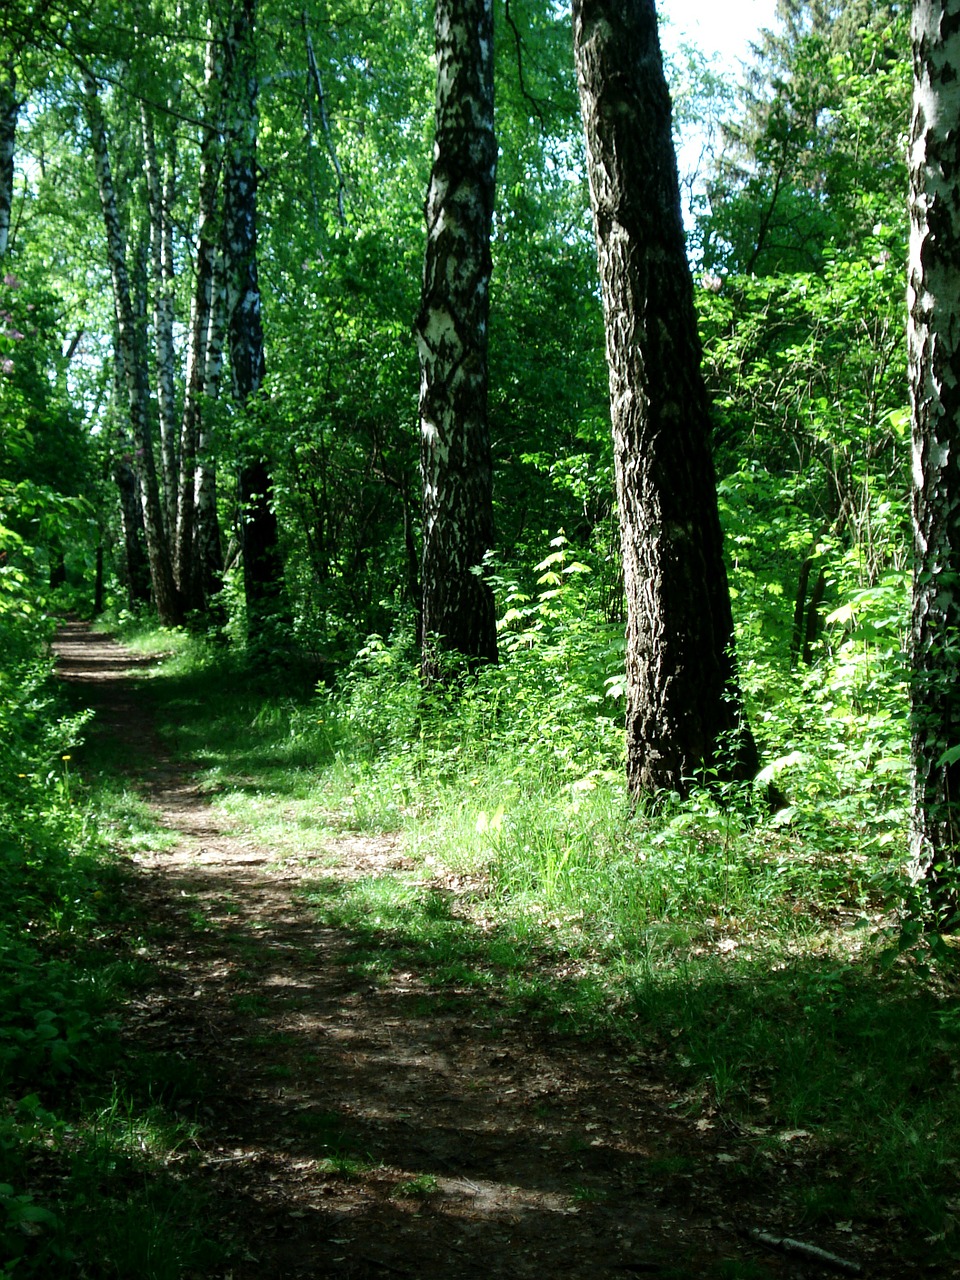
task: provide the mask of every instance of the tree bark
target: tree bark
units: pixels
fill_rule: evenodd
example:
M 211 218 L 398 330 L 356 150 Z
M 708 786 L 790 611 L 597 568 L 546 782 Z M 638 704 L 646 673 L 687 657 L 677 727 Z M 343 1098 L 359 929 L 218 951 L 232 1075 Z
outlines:
M 912 873 L 929 884 L 939 918 L 955 915 L 958 903 L 957 873 L 960 862 L 960 758 L 960 688 L 960 398 L 960 128 L 960 0 L 915 0 L 913 14 L 914 101 L 909 155 L 911 223 L 908 289 L 908 353 L 913 425 L 913 483 L 914 575 L 912 618 L 912 748 L 914 799 L 911 839 Z
M 493 123 L 493 0 L 438 0 L 436 7 L 436 48 L 438 68 L 434 161 L 426 202 L 427 239 L 423 289 L 416 330 L 421 370 L 420 410 L 423 504 L 422 600 L 423 674 L 428 681 L 440 676 L 442 650 L 457 652 L 473 663 L 498 659 L 493 592 L 481 573 L 484 556 L 493 546 L 492 464 L 487 415 L 487 335 L 491 265 L 490 244 L 497 152 Z
M 210 534 L 210 483 L 201 484 L 200 469 L 204 464 L 210 467 L 209 481 L 213 481 L 212 454 L 209 450 L 205 464 L 198 461 L 201 435 L 208 411 L 207 390 L 210 334 L 213 321 L 220 232 L 217 203 L 221 164 L 219 87 L 223 69 L 212 25 L 208 33 L 205 79 L 207 102 L 200 152 L 198 236 L 195 288 L 191 311 L 191 326 L 187 363 L 185 396 L 180 432 L 180 468 L 177 505 L 178 512 L 175 569 L 179 588 L 190 609 L 205 608 L 208 580 L 202 566 L 204 557 L 199 551 L 198 501 L 204 502 L 204 539 Z M 215 520 L 215 495 L 211 507 Z
M 124 573 L 127 590 L 128 605 L 132 611 L 150 600 L 149 562 L 147 558 L 137 476 L 129 461 L 125 458 L 115 462 L 114 475 L 120 499 L 121 525 L 124 542 Z
M 104 221 L 118 327 L 119 345 L 125 376 L 131 425 L 142 492 L 142 505 L 154 603 L 162 625 L 177 625 L 181 620 L 174 584 L 168 545 L 164 535 L 164 523 L 154 453 L 147 398 L 138 369 L 142 363 L 138 358 L 138 335 L 126 259 L 126 246 L 113 185 L 104 124 L 96 82 L 91 73 L 84 70 L 86 114 L 90 130 L 98 187 Z
M 20 104 L 16 96 L 16 74 L 13 64 L 10 60 L 4 67 L 0 81 L 0 260 L 6 255 L 8 249 L 13 199 L 15 140 Z
M 200 416 L 194 502 L 195 512 L 194 560 L 193 577 L 197 592 L 207 605 L 221 589 L 224 566 L 221 532 L 218 519 L 214 404 L 219 396 L 223 363 L 226 303 L 222 261 L 217 261 L 214 272 L 212 303 L 207 341 L 202 403 L 203 410 Z
M 141 122 L 149 214 L 154 338 L 157 372 L 157 393 L 160 429 L 160 453 L 165 527 L 168 543 L 173 546 L 177 516 L 177 472 L 178 426 L 177 421 L 173 299 L 174 277 L 172 233 L 169 210 L 174 160 L 170 142 L 165 156 L 165 173 L 161 171 L 152 119 L 147 104 L 141 103 Z
M 733 626 L 709 439 L 709 406 L 700 367 L 701 353 L 682 223 L 679 185 L 671 132 L 671 107 L 662 67 L 654 0 L 573 0 L 574 43 L 606 327 L 613 431 L 627 610 L 627 719 L 628 779 L 631 795 L 669 791 L 685 794 L 693 783 L 716 776 L 740 779 L 752 777 L 758 764 L 755 743 L 744 721 L 733 650 Z
M 254 40 L 255 0 L 237 0 L 231 14 L 225 43 L 229 97 L 224 185 L 224 254 L 227 284 L 230 364 L 234 396 L 239 405 L 248 406 L 259 393 L 266 372 L 257 257 L 257 169 L 258 89 Z M 271 477 L 264 457 L 253 448 L 240 465 L 238 482 L 241 522 L 248 647 L 255 652 L 268 653 L 289 636 L 289 616 L 283 588 L 283 573 Z

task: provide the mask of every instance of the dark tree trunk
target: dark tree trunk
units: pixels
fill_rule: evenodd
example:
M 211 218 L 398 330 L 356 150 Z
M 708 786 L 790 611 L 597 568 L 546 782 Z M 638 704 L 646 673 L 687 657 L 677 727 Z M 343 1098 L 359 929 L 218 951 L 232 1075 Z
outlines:
M 105 606 L 105 569 L 104 548 L 102 540 L 97 545 L 95 556 L 95 573 L 93 607 L 93 613 L 95 617 L 100 615 L 103 611 Z
M 13 198 L 15 139 L 20 104 L 16 96 L 16 75 L 12 62 L 8 62 L 0 74 L 0 259 L 5 256 L 8 248 Z
M 150 578 L 139 493 L 139 485 L 135 471 L 127 459 L 115 463 L 114 476 L 119 492 L 124 549 L 124 569 L 123 576 L 127 590 L 128 604 L 131 610 L 150 601 Z
M 750 778 L 758 765 L 755 745 L 743 718 L 733 650 L 733 626 L 709 439 L 710 421 L 682 223 L 679 185 L 671 132 L 671 106 L 663 73 L 654 0 L 574 0 L 574 42 L 605 317 L 627 610 L 627 714 L 628 778 L 631 794 L 687 791 L 692 783 L 712 776 Z
M 51 549 L 49 584 L 52 591 L 65 585 L 67 581 L 67 570 L 65 556 L 62 548 Z
M 423 497 L 422 611 L 423 672 L 428 681 L 440 675 L 440 650 L 457 652 L 472 661 L 497 659 L 494 595 L 480 568 L 493 543 L 492 466 L 487 414 L 487 329 L 491 267 L 490 244 L 497 152 L 493 126 L 493 0 L 438 0 L 436 7 L 436 44 L 438 67 L 434 161 L 426 204 L 427 240 L 422 303 L 415 327 L 421 366 L 420 420 Z
M 954 916 L 958 905 L 957 873 L 960 868 L 960 596 L 960 312 L 960 132 L 957 115 L 957 77 L 960 66 L 960 0 L 915 0 L 913 15 L 914 105 L 910 152 L 911 218 L 908 294 L 908 346 L 913 425 L 914 582 L 912 628 L 912 751 L 914 774 L 914 808 L 911 841 L 913 874 L 930 885 L 939 918 Z
M 224 255 L 228 292 L 229 348 L 234 397 L 240 405 L 248 405 L 260 391 L 265 374 L 264 345 L 257 261 L 257 82 L 254 40 L 255 0 L 238 0 L 232 12 L 225 42 L 229 101 L 224 179 Z M 254 651 L 269 652 L 289 636 L 289 612 L 283 587 L 283 570 L 270 474 L 264 458 L 252 449 L 240 466 L 239 487 L 248 646 Z

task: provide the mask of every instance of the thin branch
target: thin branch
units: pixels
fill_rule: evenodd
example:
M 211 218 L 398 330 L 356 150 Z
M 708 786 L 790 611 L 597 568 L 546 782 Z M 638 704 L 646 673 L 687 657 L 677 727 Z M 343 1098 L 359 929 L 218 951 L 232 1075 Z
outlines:
M 750 1238 L 771 1248 L 794 1254 L 824 1267 L 849 1275 L 857 1276 L 862 1275 L 862 1267 L 857 1263 L 840 1257 L 816 1246 L 800 1241 L 751 1228 L 747 1233 Z
M 69 364 L 77 350 L 86 331 L 81 327 L 70 341 L 66 351 L 62 354 L 62 359 L 65 364 Z
M 88 62 L 79 54 L 73 51 L 62 41 L 54 41 L 58 46 L 69 55 L 84 77 L 88 77 L 98 85 L 103 82 L 121 91 L 132 101 L 141 107 L 169 117 L 178 122 L 195 126 L 201 129 L 205 127 L 202 120 L 176 109 L 168 103 L 161 102 L 131 90 L 128 83 L 120 78 L 103 71 L 94 72 Z
M 505 0 L 505 19 L 513 34 L 516 47 L 517 64 L 519 85 L 522 97 L 528 102 L 538 118 L 542 130 L 546 133 L 546 122 L 537 99 L 530 94 L 526 87 L 524 79 L 521 34 L 510 12 L 510 0 Z
M 301 18 L 305 39 L 309 70 L 319 105 L 320 116 L 325 142 L 338 181 L 337 196 L 337 206 L 338 220 L 342 227 L 346 225 L 344 198 L 346 187 L 344 176 L 333 142 L 323 89 L 312 41 L 307 22 L 307 15 L 304 9 Z

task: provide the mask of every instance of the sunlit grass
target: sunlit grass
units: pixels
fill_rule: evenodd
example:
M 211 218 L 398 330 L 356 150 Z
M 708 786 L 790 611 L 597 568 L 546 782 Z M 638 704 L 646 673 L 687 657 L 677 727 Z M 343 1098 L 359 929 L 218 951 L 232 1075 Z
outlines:
M 777 818 L 741 791 L 703 791 L 684 801 L 630 814 L 617 768 L 590 758 L 536 749 L 501 718 L 474 715 L 471 726 L 424 715 L 394 727 L 380 701 L 361 715 L 327 695 L 317 701 L 243 690 L 206 667 L 200 680 L 185 661 L 152 687 L 175 748 L 197 764 L 212 802 L 250 839 L 314 869 L 303 894 L 321 922 L 345 931 L 343 962 L 369 981 L 384 983 L 399 971 L 419 974 L 426 998 L 467 999 L 494 1024 L 504 1011 L 532 1016 L 572 1034 L 616 1037 L 628 1053 L 653 1054 L 695 1111 L 721 1115 L 751 1134 L 760 1161 L 796 1150 L 817 1173 L 797 1200 L 796 1212 L 810 1221 L 883 1212 L 924 1233 L 931 1249 L 953 1249 L 953 1151 L 960 1147 L 960 1088 L 940 1062 L 957 1060 L 960 1033 L 946 993 L 952 979 L 909 949 L 899 959 L 896 920 L 883 893 L 895 881 L 896 864 L 874 839 L 849 852 L 833 805 L 820 834 L 812 804 L 800 822 Z M 388 834 L 408 866 L 346 882 L 322 871 L 342 840 L 376 839 Z M 397 715 L 411 715 L 407 694 L 396 697 Z M 391 736 L 377 751 L 375 725 Z

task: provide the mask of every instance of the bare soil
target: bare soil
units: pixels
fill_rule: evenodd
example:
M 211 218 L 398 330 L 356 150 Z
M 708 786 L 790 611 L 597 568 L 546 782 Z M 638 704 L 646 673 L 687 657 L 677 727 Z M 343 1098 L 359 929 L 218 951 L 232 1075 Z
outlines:
M 169 760 L 137 693 L 144 662 L 78 623 L 65 626 L 56 645 L 61 673 L 96 710 L 98 731 L 122 744 L 130 777 L 177 840 L 168 852 L 128 857 L 129 893 L 152 924 L 141 945 L 158 978 L 128 1003 L 123 1036 L 167 1061 L 183 1107 L 195 1099 L 200 1128 L 193 1148 L 174 1157 L 202 1179 L 213 1207 L 211 1230 L 238 1246 L 223 1280 L 284 1280 L 288 1277 L 508 1277 L 512 1280 L 618 1276 L 791 1278 L 836 1275 L 836 1267 L 761 1246 L 747 1236 L 751 1228 L 800 1237 L 862 1267 L 862 1275 L 892 1279 L 913 1273 L 883 1228 L 805 1231 L 786 1216 L 787 1195 L 809 1176 L 810 1166 L 787 1142 L 782 1153 L 759 1155 L 750 1135 L 708 1112 L 662 1077 L 659 1052 L 565 1038 L 470 990 L 429 984 L 415 971 L 402 971 L 375 985 L 358 978 L 342 960 L 355 940 L 348 931 L 320 926 L 296 893 L 311 872 L 253 844 L 213 811 L 189 774 Z M 397 842 L 356 837 L 332 840 L 324 854 L 324 877 L 370 876 L 405 865 Z

